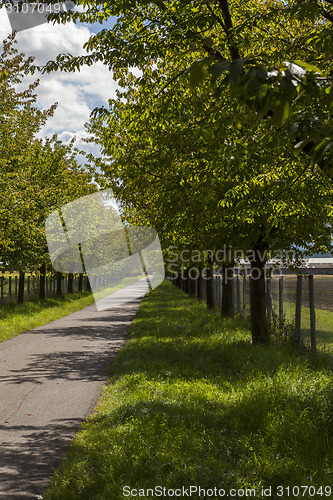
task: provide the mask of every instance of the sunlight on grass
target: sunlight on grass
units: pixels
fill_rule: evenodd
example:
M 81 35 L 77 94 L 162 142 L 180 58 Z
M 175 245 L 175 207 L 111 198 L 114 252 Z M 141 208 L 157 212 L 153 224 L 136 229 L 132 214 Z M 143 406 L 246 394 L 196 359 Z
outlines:
M 328 351 L 333 355 L 333 312 L 322 310 L 316 307 L 316 330 L 317 346 L 318 350 Z M 301 338 L 306 346 L 310 346 L 310 309 L 307 307 L 302 307 L 301 312 Z M 284 305 L 285 317 L 287 321 L 292 322 L 295 320 L 295 305 L 289 302 L 285 302 Z M 277 303 L 275 308 L 278 308 Z
M 42 300 L 33 300 L 27 301 L 20 305 L 14 303 L 5 305 L 0 305 L 0 342 L 1 342 L 29 330 L 46 324 L 69 314 L 80 310 L 94 303 L 94 297 L 91 292 L 86 292 L 67 294 L 62 298 L 52 297 Z M 129 285 L 137 280 L 137 276 L 132 278 L 127 278 L 121 282 L 109 287 L 103 294 L 110 294 Z
M 284 485 L 328 485 L 332 483 L 333 444 L 333 392 L 332 375 L 328 367 L 332 359 L 326 354 L 313 355 L 304 351 L 296 352 L 290 344 L 274 343 L 268 347 L 252 348 L 246 322 L 240 319 L 222 321 L 218 310 L 208 311 L 204 304 L 184 295 L 169 283 L 165 283 L 145 298 L 131 327 L 127 344 L 121 349 L 111 366 L 111 378 L 90 418 L 81 427 L 60 468 L 54 475 L 49 489 L 44 494 L 44 499 L 122 499 L 125 484 L 133 488 L 154 488 L 157 484 L 171 489 L 191 485 L 199 485 L 204 488 L 221 487 L 225 489 L 252 487 L 257 489 L 256 498 L 260 498 L 261 487 Z
M 20 305 L 16 304 L 0 305 L 0 342 L 1 342 L 29 330 L 46 324 L 83 308 L 93 303 L 94 299 L 91 292 L 83 292 L 71 295 L 67 294 L 62 298 L 58 298 L 54 297 L 43 300 L 37 300 L 27 301 Z

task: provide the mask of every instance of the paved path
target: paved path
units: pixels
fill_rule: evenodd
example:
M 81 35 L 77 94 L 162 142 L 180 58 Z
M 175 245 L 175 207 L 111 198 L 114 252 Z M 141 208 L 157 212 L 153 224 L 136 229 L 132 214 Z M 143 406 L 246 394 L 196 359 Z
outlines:
M 118 350 L 124 343 L 126 333 L 142 299 L 137 299 L 125 304 L 114 306 L 108 310 L 98 312 L 95 304 L 84 309 L 0 344 L 0 499 L 15 500 L 38 498 L 47 485 L 51 474 L 60 463 L 66 450 L 78 429 L 79 424 L 85 419 L 93 407 L 108 376 L 110 363 Z

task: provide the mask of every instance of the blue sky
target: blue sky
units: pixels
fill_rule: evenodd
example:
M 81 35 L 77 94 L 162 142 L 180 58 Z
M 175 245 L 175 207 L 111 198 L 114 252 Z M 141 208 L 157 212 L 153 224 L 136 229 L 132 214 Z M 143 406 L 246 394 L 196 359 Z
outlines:
M 107 105 L 108 99 L 115 96 L 116 84 L 109 69 L 98 62 L 97 64 L 91 67 L 83 67 L 80 72 L 74 73 L 55 72 L 48 75 L 37 74 L 32 77 L 27 78 L 27 82 L 39 78 L 41 85 L 37 88 L 38 100 L 38 106 L 42 109 L 47 108 L 55 102 L 59 103 L 55 113 L 41 132 L 40 136 L 47 136 L 58 133 L 60 139 L 67 143 L 75 135 L 77 139 L 77 146 L 89 150 L 98 154 L 98 148 L 83 143 L 82 138 L 86 135 L 83 124 L 89 119 L 89 115 L 93 108 L 98 106 Z M 104 25 L 98 24 L 94 25 L 69 23 L 65 25 L 44 24 L 27 30 L 18 32 L 17 37 L 19 50 L 29 56 L 35 56 L 35 64 L 44 64 L 49 60 L 54 59 L 58 53 L 70 53 L 74 55 L 83 54 L 82 44 L 88 40 L 92 33 L 96 33 L 102 29 L 110 27 L 114 24 L 114 19 L 110 18 Z M 0 40 L 5 39 L 12 30 L 5 9 L 0 9 Z

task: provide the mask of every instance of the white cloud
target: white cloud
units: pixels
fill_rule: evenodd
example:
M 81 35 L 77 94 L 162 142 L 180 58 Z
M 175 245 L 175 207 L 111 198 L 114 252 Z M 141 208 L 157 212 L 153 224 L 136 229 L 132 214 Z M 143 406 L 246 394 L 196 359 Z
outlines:
M 27 80 L 40 79 L 40 84 L 36 91 L 38 95 L 38 105 L 42 110 L 50 107 L 53 103 L 58 102 L 58 107 L 54 115 L 47 123 L 41 132 L 42 136 L 58 133 L 60 138 L 66 142 L 74 135 L 78 137 L 81 146 L 81 139 L 85 134 L 84 123 L 89 120 L 90 113 L 95 107 L 106 106 L 109 99 L 115 96 L 116 84 L 109 69 L 100 63 L 87 67 L 83 67 L 80 72 L 73 73 L 55 72 L 48 74 L 37 74 Z M 77 26 L 72 23 L 64 25 L 54 24 L 46 24 L 17 33 L 17 49 L 29 56 L 35 56 L 35 64 L 42 65 L 53 59 L 60 53 L 70 53 L 74 55 L 84 54 L 83 45 L 92 33 L 87 27 Z M 9 21 L 4 9 L 0 9 L 0 36 L 2 41 L 11 31 Z M 85 145 L 87 149 L 96 152 L 96 147 Z

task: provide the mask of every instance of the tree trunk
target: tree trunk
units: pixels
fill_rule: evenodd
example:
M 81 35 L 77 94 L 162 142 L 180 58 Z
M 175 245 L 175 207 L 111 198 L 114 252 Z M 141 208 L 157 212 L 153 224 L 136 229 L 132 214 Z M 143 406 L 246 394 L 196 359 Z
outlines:
M 180 272 L 181 276 L 181 288 L 180 286 L 181 291 L 185 292 L 185 274 L 184 274 L 185 272 L 183 268 L 182 268 Z
M 46 293 L 45 287 L 46 277 L 46 267 L 44 263 L 40 268 L 40 272 L 39 291 L 39 298 L 41 299 L 45 299 Z
M 91 291 L 91 287 L 88 275 L 86 277 L 86 291 Z
M 250 304 L 251 326 L 252 341 L 253 345 L 264 344 L 269 344 L 269 332 L 266 317 L 266 305 L 265 282 L 265 263 L 260 254 L 260 249 L 254 249 L 254 258 L 251 262 L 250 287 Z
M 199 274 L 197 278 L 197 299 L 200 300 L 201 300 L 203 295 L 202 292 L 202 270 L 203 269 L 199 268 Z
M 83 288 L 83 274 L 81 273 L 79 274 L 78 285 L 78 291 L 81 292 L 82 292 Z
M 210 308 L 214 308 L 214 304 L 213 283 L 213 267 L 207 267 L 206 270 L 207 274 L 206 275 L 206 300 L 207 308 L 212 309 Z
M 25 277 L 25 273 L 21 271 L 19 273 L 19 277 L 18 296 L 18 304 L 22 304 L 24 300 L 24 293 Z
M 233 267 L 223 265 L 222 270 L 223 275 L 222 278 L 222 298 L 221 317 L 234 317 L 233 289 L 234 285 Z
M 69 294 L 73 294 L 73 277 L 74 279 L 73 273 L 69 273 L 68 276 L 68 292 Z
M 196 277 L 194 278 L 189 276 L 189 291 L 190 295 L 196 295 Z
M 57 284 L 56 296 L 58 297 L 62 297 L 62 274 L 61 272 L 57 272 L 56 280 Z
M 189 283 L 190 279 L 189 278 L 189 273 L 188 269 L 186 269 L 184 274 L 185 274 L 184 290 L 186 294 L 189 294 L 189 290 L 190 288 Z

